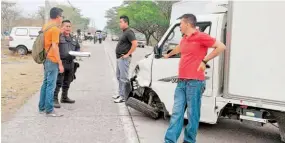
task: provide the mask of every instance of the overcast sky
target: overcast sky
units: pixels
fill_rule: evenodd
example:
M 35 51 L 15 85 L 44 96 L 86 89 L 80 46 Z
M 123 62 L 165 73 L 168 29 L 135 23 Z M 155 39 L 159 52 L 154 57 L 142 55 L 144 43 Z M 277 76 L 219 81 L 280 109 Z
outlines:
M 98 29 L 102 29 L 105 27 L 106 23 L 106 19 L 104 18 L 105 14 L 105 11 L 111 8 L 112 7 L 121 5 L 123 0 L 69 0 L 72 5 L 80 9 L 81 9 L 82 16 L 83 15 L 90 18 L 95 21 L 95 24 Z M 17 2 L 19 8 L 21 8 L 24 13 L 29 14 L 36 12 L 38 8 L 38 6 L 44 6 L 45 1 L 43 0 L 9 0 Z M 66 3 L 67 5 L 67 0 L 50 0 L 48 1 L 60 3 Z

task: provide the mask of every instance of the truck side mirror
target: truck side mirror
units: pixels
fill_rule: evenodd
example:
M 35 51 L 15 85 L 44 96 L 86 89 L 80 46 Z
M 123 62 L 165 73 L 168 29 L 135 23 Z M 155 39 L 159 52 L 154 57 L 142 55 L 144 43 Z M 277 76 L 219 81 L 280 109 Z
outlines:
M 158 52 L 157 44 L 154 48 L 154 54 L 156 55 Z
M 157 59 L 162 57 L 161 54 L 162 56 L 161 52 L 161 48 L 158 48 L 157 44 L 154 48 L 155 59 L 156 57 Z

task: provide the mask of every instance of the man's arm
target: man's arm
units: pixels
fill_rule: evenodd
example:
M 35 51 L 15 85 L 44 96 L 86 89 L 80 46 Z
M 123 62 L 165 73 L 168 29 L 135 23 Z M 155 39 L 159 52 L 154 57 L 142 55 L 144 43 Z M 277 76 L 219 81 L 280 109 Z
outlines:
M 226 48 L 226 47 L 222 42 L 218 41 L 216 41 L 212 47 L 215 48 L 209 55 L 204 58 L 204 61 L 207 62 L 213 59 L 217 56 L 221 54 Z
M 180 53 L 180 47 L 178 44 L 170 53 L 164 56 L 164 58 L 168 58 L 179 53 Z
M 204 58 L 197 70 L 198 71 L 203 70 L 201 71 L 205 71 L 206 67 L 206 63 L 211 60 L 213 59 L 221 53 L 226 49 L 226 47 L 222 42 L 218 41 L 217 41 L 213 38 L 208 35 L 204 35 L 201 40 L 202 42 L 201 44 L 207 47 L 210 47 L 215 48 L 209 55 Z
M 130 56 L 136 49 L 138 44 L 137 45 L 137 40 L 134 40 L 130 43 L 132 43 L 132 46 L 128 53 L 127 52 L 126 56 Z
M 55 30 L 55 26 L 52 30 L 52 47 L 55 54 L 56 62 L 60 62 L 61 61 L 59 52 L 59 48 L 58 46 L 60 34 L 60 30 L 56 29 Z
M 55 54 L 56 61 L 59 65 L 60 74 L 61 73 L 64 71 L 61 59 L 60 58 L 58 43 L 59 43 L 60 31 L 59 29 L 53 29 L 52 34 L 52 47 Z

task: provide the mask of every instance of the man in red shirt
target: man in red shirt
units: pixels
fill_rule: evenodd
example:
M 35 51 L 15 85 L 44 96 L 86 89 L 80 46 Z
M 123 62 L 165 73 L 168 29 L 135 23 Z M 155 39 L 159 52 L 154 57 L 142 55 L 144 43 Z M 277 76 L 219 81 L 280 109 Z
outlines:
M 183 126 L 185 108 L 187 104 L 188 125 L 186 126 L 184 138 L 184 143 L 195 143 L 200 117 L 201 98 L 205 84 L 205 77 L 204 72 L 206 68 L 206 63 L 217 56 L 226 49 L 225 45 L 211 37 L 207 34 L 200 31 L 196 29 L 196 23 L 197 21 L 195 15 L 191 14 L 186 14 L 181 17 L 181 21 L 180 26 L 182 34 L 184 35 L 180 43 L 173 51 L 163 57 L 167 58 L 176 54 L 181 53 L 181 57 L 179 67 L 179 80 L 175 92 L 173 112 L 171 117 L 170 124 L 165 136 L 165 143 L 175 143 L 179 137 Z M 206 56 L 209 47 L 215 48 L 213 52 Z

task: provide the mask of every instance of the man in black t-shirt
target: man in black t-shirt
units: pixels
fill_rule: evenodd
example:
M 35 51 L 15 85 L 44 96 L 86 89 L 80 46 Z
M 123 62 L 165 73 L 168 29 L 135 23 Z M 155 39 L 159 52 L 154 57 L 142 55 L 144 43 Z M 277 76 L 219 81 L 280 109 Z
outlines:
M 125 101 L 125 96 L 128 96 L 125 94 L 127 94 L 125 90 L 127 85 L 129 81 L 129 68 L 131 60 L 132 53 L 134 52 L 137 46 L 137 41 L 134 33 L 129 27 L 129 18 L 126 16 L 121 16 L 120 19 L 120 27 L 123 32 L 123 33 L 119 40 L 116 48 L 117 66 L 116 72 L 117 78 L 119 85 L 119 94 L 118 94 L 112 97 L 116 100 L 113 101 L 116 103 L 120 103 Z

